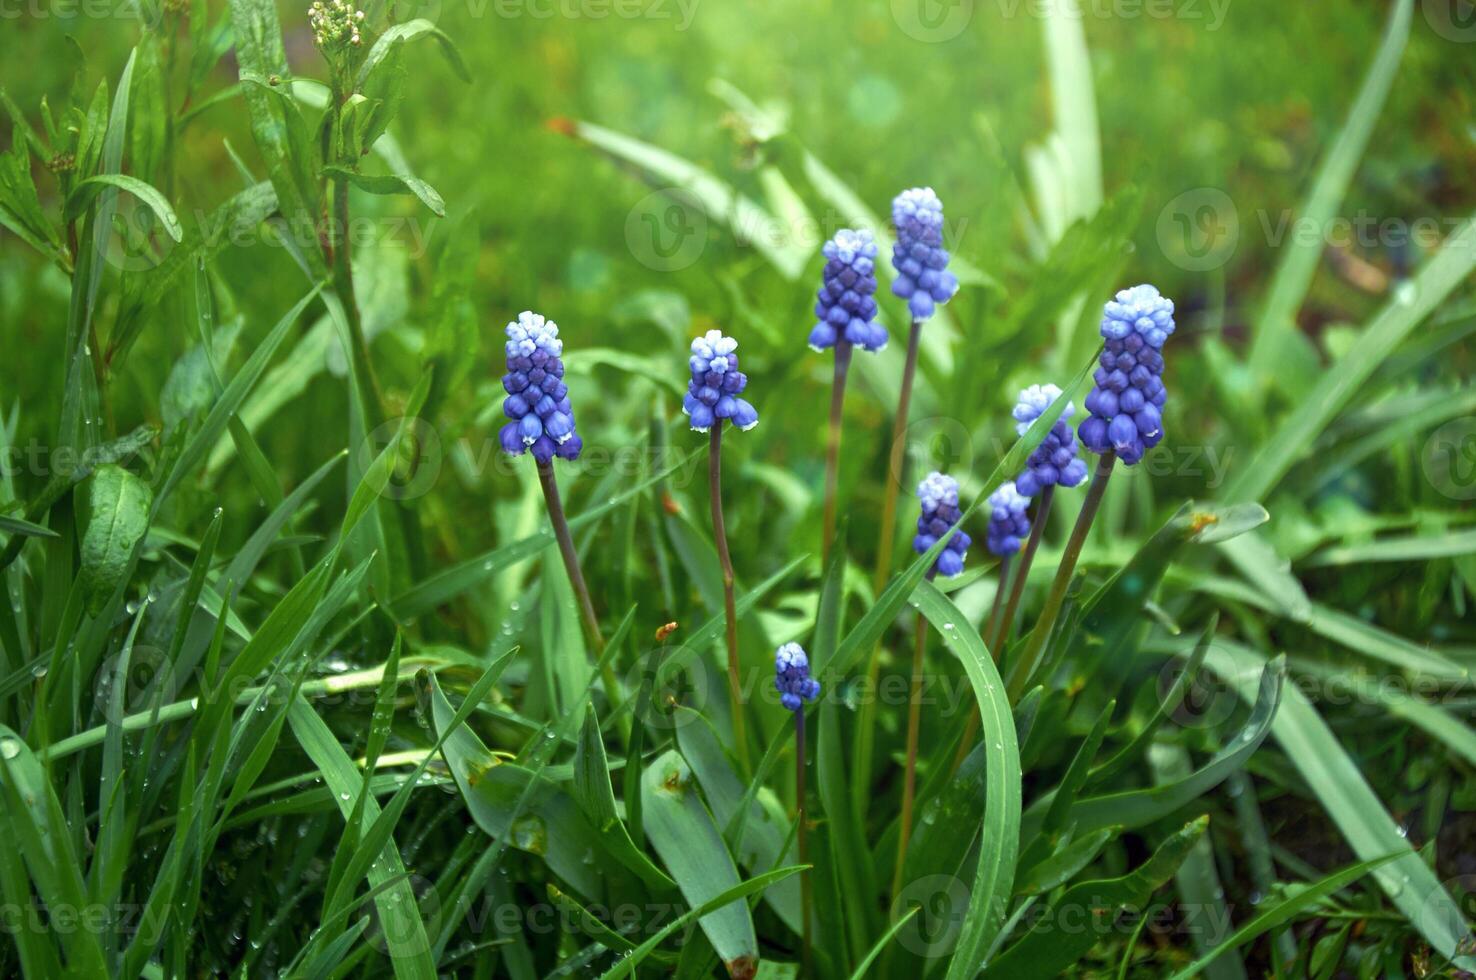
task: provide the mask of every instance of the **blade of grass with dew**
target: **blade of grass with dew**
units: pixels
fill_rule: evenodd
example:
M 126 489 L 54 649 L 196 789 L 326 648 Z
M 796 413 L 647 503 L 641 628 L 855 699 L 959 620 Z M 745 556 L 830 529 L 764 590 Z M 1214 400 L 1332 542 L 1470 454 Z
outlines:
M 1208 826 L 1208 816 L 1201 816 L 1186 824 L 1160 844 L 1149 859 L 1131 872 L 1118 878 L 1081 882 L 1066 889 L 1038 919 L 1036 926 L 987 965 L 983 975 L 987 978 L 1009 978 L 1013 980 L 1030 980 L 1054 977 L 1078 962 L 1099 938 L 1096 930 L 1087 928 L 1071 930 L 1057 928 L 1062 910 L 1076 910 L 1084 914 L 1082 921 L 1107 922 L 1122 908 L 1141 908 L 1152 894 L 1170 880 L 1184 858 L 1203 836 Z
M 1188 980 L 1202 973 L 1207 976 L 1213 975 L 1209 967 L 1221 957 L 1275 927 L 1288 922 L 1301 911 L 1347 887 L 1375 869 L 1393 859 L 1395 854 L 1358 863 L 1327 876 L 1316 883 L 1302 887 L 1281 902 L 1260 909 L 1253 918 L 1223 942 L 1200 957 L 1187 967 L 1173 975 L 1169 980 Z
M 1476 970 L 1476 957 L 1459 952 L 1464 936 L 1451 925 L 1462 921 L 1461 910 L 1406 838 L 1324 720 L 1297 685 L 1289 685 L 1271 732 L 1357 856 L 1368 862 L 1394 853 L 1400 856 L 1374 870 L 1375 876 L 1389 899 L 1434 948 L 1463 969 Z M 1206 664 L 1245 701 L 1253 700 L 1257 677 L 1267 663 L 1260 654 L 1237 643 L 1222 640 L 1210 647 Z
M 980 743 L 985 753 L 985 809 L 980 838 L 980 857 L 962 930 L 946 976 L 951 980 L 974 977 L 1006 918 L 1019 849 L 1022 781 L 1014 720 L 1002 680 L 983 641 L 957 607 L 930 582 L 923 581 L 912 594 L 912 601 L 943 639 L 945 647 L 959 659 L 973 687 L 981 714 Z
M 588 705 L 574 760 L 574 776 L 571 782 L 571 794 L 593 824 L 603 836 L 606 850 L 650 886 L 657 889 L 674 889 L 677 885 L 653 863 L 633 840 L 617 813 L 608 761 L 597 716 L 593 705 Z
M 601 976 L 601 980 L 621 980 L 628 976 L 634 976 L 636 968 L 667 938 L 686 927 L 695 919 L 699 920 L 723 909 L 732 903 L 742 900 L 790 876 L 805 870 L 805 866 L 791 866 L 756 876 L 725 891 L 671 921 L 628 956 L 624 957 L 610 970 Z
M 1300 209 L 1299 220 L 1309 227 L 1328 228 L 1346 195 L 1392 85 L 1409 35 L 1413 3 L 1406 0 L 1392 0 L 1382 43 L 1333 145 L 1321 163 L 1311 191 Z M 1277 380 L 1286 335 L 1297 330 L 1296 313 L 1304 301 L 1325 250 L 1320 236 L 1292 236 L 1280 259 L 1257 323 L 1248 362 L 1251 377 Z
M 384 925 L 383 936 L 397 977 L 435 978 L 436 973 L 430 945 L 414 891 L 405 878 L 374 900 Z M 362 790 L 362 781 L 356 768 L 326 724 L 305 700 L 297 696 L 287 711 L 288 720 L 299 742 L 320 771 L 326 784 L 339 798 L 341 811 L 346 817 L 351 813 Z M 406 874 L 398 848 L 392 840 L 388 840 L 369 868 L 367 876 L 372 886 Z M 377 803 L 370 801 L 363 805 L 366 815 L 377 819 L 381 812 Z
M 1217 867 L 1212 834 L 1206 833 L 1191 849 L 1175 875 L 1175 885 L 1181 909 L 1193 910 L 1194 921 L 1208 926 L 1190 929 L 1191 944 L 1197 955 L 1219 943 L 1233 923 Z M 1187 778 L 1194 770 L 1188 751 L 1182 745 L 1154 743 L 1147 756 L 1155 783 L 1160 785 L 1171 784 Z M 1204 980 L 1244 980 L 1247 976 L 1244 961 L 1237 955 L 1220 957 L 1205 965 Z
M 1209 762 L 1183 779 L 1167 784 L 1076 800 L 1065 819 L 1066 823 L 1074 825 L 1079 834 L 1111 826 L 1137 828 L 1163 818 L 1197 799 L 1243 767 L 1271 731 L 1283 699 L 1286 670 L 1284 655 L 1267 662 L 1261 672 L 1251 713 L 1244 726 L 1237 734 L 1226 739 L 1222 748 Z M 1028 834 L 1043 823 L 1045 810 L 1053 803 L 1053 794 L 1047 794 L 1036 801 L 1026 812 L 1022 825 Z

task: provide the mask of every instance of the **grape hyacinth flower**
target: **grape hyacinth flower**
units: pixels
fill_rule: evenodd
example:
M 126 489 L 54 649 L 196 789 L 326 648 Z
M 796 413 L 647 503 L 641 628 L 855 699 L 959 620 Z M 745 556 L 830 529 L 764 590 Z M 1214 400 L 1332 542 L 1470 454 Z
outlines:
M 1119 291 L 1105 306 L 1100 329 L 1106 344 L 1093 379 L 1097 383 L 1084 402 L 1089 414 L 1077 431 L 1083 446 L 1099 455 L 1097 466 L 1075 524 L 1063 550 L 1056 574 L 1027 648 L 1019 658 L 1007 686 L 1012 700 L 1022 693 L 1040 659 L 1046 641 L 1058 617 L 1074 570 L 1117 459 L 1134 466 L 1163 437 L 1161 411 L 1167 396 L 1161 377 L 1164 367 L 1162 347 L 1175 328 L 1173 317 L 1174 304 L 1151 285 L 1143 284 Z
M 918 485 L 917 492 L 921 507 L 913 544 L 916 553 L 925 554 L 951 528 L 958 523 L 962 515 L 959 507 L 958 486 L 956 479 L 935 471 L 931 473 Z M 930 575 L 954 576 L 962 572 L 965 555 L 972 539 L 959 529 L 949 540 L 930 571 Z
M 1035 497 L 1044 489 L 1058 485 L 1069 488 L 1076 487 L 1087 479 L 1086 465 L 1077 455 L 1077 440 L 1069 422 L 1074 413 L 1074 405 L 1068 402 L 1054 425 L 1041 443 L 1028 458 L 1025 471 L 1015 480 L 1015 487 L 1022 496 Z M 1012 413 L 1018 434 L 1023 436 L 1035 420 L 1051 406 L 1062 393 L 1060 388 L 1053 384 L 1037 385 L 1022 390 Z
M 818 321 L 809 336 L 809 345 L 816 351 L 846 345 L 854 345 L 873 352 L 880 351 L 888 341 L 887 330 L 875 321 L 878 308 L 874 295 L 876 288 L 875 263 L 877 248 L 871 231 L 843 229 L 821 248 L 826 261 L 814 311 Z
M 780 695 L 781 705 L 792 712 L 799 712 L 805 702 L 814 702 L 821 690 L 819 682 L 810 676 L 810 664 L 806 653 L 799 644 L 791 642 L 777 648 L 775 659 L 775 686 Z
M 844 393 L 853 347 L 859 346 L 868 351 L 879 351 L 888 343 L 887 331 L 874 320 L 877 313 L 875 263 L 877 248 L 871 231 L 843 229 L 824 245 L 822 251 L 826 260 L 814 310 L 817 320 L 809 335 L 809 346 L 818 351 L 833 347 L 835 352 L 833 385 L 828 428 L 826 473 L 823 503 L 821 562 L 826 563 L 834 537 L 837 478 Z
M 557 325 L 541 315 L 526 310 L 506 326 L 507 370 L 502 380 L 507 395 L 502 406 L 509 421 L 498 432 L 502 449 L 515 457 L 531 450 L 560 554 L 574 592 L 588 642 L 596 657 L 604 648 L 604 641 L 562 504 L 552 464 L 555 457 L 571 461 L 579 457 L 583 442 L 577 434 L 567 389 L 562 379 L 565 371 Z M 601 668 L 607 696 L 614 706 L 620 689 L 609 661 Z
M 751 404 L 738 396 L 746 388 L 747 378 L 738 368 L 737 341 L 716 330 L 710 330 L 703 336 L 692 340 L 689 364 L 691 375 L 682 410 L 689 416 L 693 431 L 707 432 L 716 420 L 728 420 L 745 432 L 758 424 L 758 414 Z
M 925 320 L 933 315 L 936 305 L 946 303 L 958 290 L 958 279 L 946 269 L 951 255 L 942 247 L 943 214 L 941 201 L 931 188 L 913 188 L 900 193 L 892 202 L 892 220 L 897 233 L 892 262 L 897 274 L 891 288 L 895 295 L 908 301 L 908 307 L 914 321 Z
M 1078 429 L 1083 444 L 1095 453 L 1115 452 L 1125 465 L 1135 465 L 1162 437 L 1162 410 L 1167 396 L 1161 377 L 1164 367 L 1162 347 L 1175 328 L 1173 302 L 1160 294 L 1153 285 L 1144 284 L 1120 291 L 1105 306 L 1100 329 L 1106 343 L 1094 379 L 1096 384 L 1084 403 L 1090 415 Z
M 737 341 L 716 330 L 711 330 L 692 341 L 689 362 L 690 378 L 683 406 L 694 431 L 710 433 L 709 466 L 710 509 L 724 592 L 729 690 L 734 739 L 737 755 L 744 770 L 748 770 L 748 750 L 741 684 L 733 569 L 726 535 L 721 492 L 721 437 L 724 420 L 743 430 L 752 429 L 758 422 L 758 414 L 751 404 L 738 396 L 746 389 L 747 377 L 738 369 Z
M 813 701 L 820 695 L 820 683 L 811 677 L 809 660 L 803 648 L 792 642 L 778 647 L 775 657 L 775 688 L 779 691 L 781 704 L 792 713 L 795 725 L 797 832 L 798 861 L 803 865 L 808 864 L 805 774 L 806 770 L 806 751 L 804 703 Z M 807 968 L 802 975 L 810 975 L 808 967 L 811 959 L 811 933 L 810 929 L 811 889 L 808 871 L 801 871 L 801 904 L 803 961 Z
M 1020 549 L 1023 539 L 1029 535 L 1031 528 L 1030 520 L 1025 513 L 1030 499 L 1019 493 L 1015 482 L 1006 482 L 987 498 L 992 511 L 987 534 L 987 546 L 990 552 L 1001 557 L 1012 555 Z
M 506 327 L 507 371 L 502 380 L 507 395 L 503 403 L 504 414 L 510 421 L 500 429 L 499 438 L 503 450 L 514 456 L 530 450 L 538 463 L 547 463 L 556 456 L 566 460 L 578 459 L 583 443 L 577 434 L 567 387 L 562 379 L 565 372 L 557 324 L 536 313 L 525 311 Z

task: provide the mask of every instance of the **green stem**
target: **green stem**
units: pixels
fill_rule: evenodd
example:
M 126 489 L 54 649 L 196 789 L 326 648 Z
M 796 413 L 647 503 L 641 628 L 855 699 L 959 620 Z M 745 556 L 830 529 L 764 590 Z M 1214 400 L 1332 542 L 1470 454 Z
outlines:
M 1007 693 L 1012 702 L 1016 702 L 1036 667 L 1047 639 L 1053 629 L 1089 530 L 1102 499 L 1116 458 L 1115 452 L 1109 450 L 1101 455 L 1077 520 L 1065 547 L 1051 588 L 1026 648 L 1011 674 L 1007 686 Z
M 553 469 L 552 463 L 539 461 L 536 465 L 550 520 L 564 565 L 574 592 L 582 624 L 593 656 L 599 661 L 604 651 L 605 644 L 564 512 Z M 611 664 L 607 662 L 602 665 L 602 677 L 612 709 L 620 702 L 620 688 Z
M 839 451 L 841 439 L 842 414 L 845 388 L 853 349 L 849 343 L 842 341 L 835 346 L 834 378 L 829 418 L 826 471 L 823 509 L 821 567 L 825 566 L 834 540 Z
M 1040 496 L 1030 534 L 1021 555 L 1016 576 L 1011 586 L 1008 602 L 1002 617 L 996 622 L 995 631 L 987 641 L 996 664 L 1000 663 L 1003 649 L 1013 627 L 1031 566 L 1051 510 L 1055 485 L 1045 487 Z
M 894 900 L 900 891 L 907 848 L 910 839 L 915 791 L 916 765 L 919 743 L 924 658 L 926 646 L 927 626 L 924 616 L 919 612 L 917 620 L 909 704 L 906 757 L 897 853 L 891 893 Z
M 750 769 L 741 684 L 733 569 L 726 534 L 721 495 L 721 445 L 722 419 L 715 419 L 710 429 L 709 484 L 712 527 L 720 564 L 724 595 L 728 678 L 734 742 L 739 763 L 745 773 L 750 773 Z
M 806 760 L 805 715 L 803 707 L 795 712 L 797 841 L 798 859 L 801 865 L 809 864 L 806 820 Z M 809 870 L 800 871 L 802 932 L 802 977 L 812 977 L 812 939 L 811 935 L 812 891 Z
M 372 429 L 382 423 L 388 415 L 383 394 L 371 358 L 354 287 L 349 236 L 350 218 L 349 185 L 346 178 L 338 178 L 333 181 L 334 199 L 334 215 L 330 225 L 330 239 L 332 247 L 334 287 L 345 312 L 351 339 L 351 354 L 358 377 L 368 386 L 372 404 L 365 405 L 366 429 Z

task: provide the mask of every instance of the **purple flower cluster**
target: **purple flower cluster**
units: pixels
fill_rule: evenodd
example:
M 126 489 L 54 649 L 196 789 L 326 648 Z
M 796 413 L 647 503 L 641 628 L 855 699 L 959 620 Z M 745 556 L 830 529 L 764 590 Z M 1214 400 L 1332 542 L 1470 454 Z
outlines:
M 1007 482 L 998 488 L 988 499 L 991 511 L 987 534 L 987 546 L 991 553 L 1003 557 L 1016 553 L 1020 548 L 1024 539 L 1029 536 L 1031 525 L 1026 513 L 1030 499 L 1019 493 L 1015 483 Z
M 878 308 L 874 295 L 876 289 L 875 264 L 877 248 L 870 231 L 842 229 L 821 249 L 827 261 L 814 310 L 818 321 L 809 336 L 809 346 L 818 351 L 840 343 L 850 343 L 872 352 L 881 350 L 889 340 L 886 329 L 875 321 Z
M 892 286 L 894 294 L 907 300 L 913 320 L 923 320 L 933 316 L 935 305 L 947 302 L 958 290 L 958 280 L 946 268 L 951 258 L 942 241 L 943 216 L 941 201 L 931 188 L 914 188 L 903 192 L 894 199 L 892 206 L 892 220 L 897 233 L 892 262 L 897 274 Z
M 1090 414 L 1078 430 L 1083 445 L 1098 454 L 1114 449 L 1124 463 L 1131 466 L 1162 439 L 1161 411 L 1167 396 L 1161 377 L 1164 366 L 1161 348 L 1175 328 L 1173 302 L 1160 294 L 1154 286 L 1145 284 L 1119 291 L 1105 306 L 1100 332 L 1107 342 L 1094 378 L 1096 385 L 1084 403 Z
M 940 538 L 959 522 L 962 515 L 959 506 L 958 485 L 955 479 L 936 471 L 929 474 L 916 488 L 921 510 L 913 543 L 914 550 L 919 554 L 925 553 L 935 545 Z M 954 577 L 962 571 L 967 549 L 971 542 L 970 536 L 960 529 L 950 539 L 936 561 L 931 573 Z
M 710 330 L 703 336 L 692 340 L 689 362 L 691 374 L 687 393 L 683 401 L 683 411 L 690 417 L 691 429 L 704 433 L 716 422 L 726 419 L 745 432 L 758 424 L 758 415 L 752 404 L 737 396 L 746 388 L 747 378 L 738 368 L 737 341 L 716 330 Z
M 787 643 L 777 648 L 775 660 L 775 686 L 780 694 L 781 704 L 790 711 L 799 711 L 805 702 L 813 702 L 820 694 L 820 683 L 810 677 L 810 665 L 805 651 L 796 643 Z
M 1026 497 L 1033 497 L 1046 487 L 1058 485 L 1068 488 L 1078 486 L 1087 478 L 1086 463 L 1077 457 L 1076 437 L 1069 424 L 1075 407 L 1068 403 L 1043 441 L 1028 458 L 1025 471 L 1015 480 L 1016 491 Z M 1022 390 L 1012 414 L 1016 421 L 1017 433 L 1023 436 L 1033 422 L 1061 396 L 1061 389 L 1053 384 L 1034 385 Z
M 507 372 L 502 379 L 507 396 L 503 404 L 504 413 L 510 421 L 500 429 L 499 438 L 503 450 L 515 456 L 529 450 L 540 463 L 547 463 L 555 456 L 568 460 L 578 459 L 583 443 L 575 430 L 575 422 L 563 377 L 565 370 L 561 357 L 562 345 L 556 324 L 539 314 L 524 310 L 506 329 Z

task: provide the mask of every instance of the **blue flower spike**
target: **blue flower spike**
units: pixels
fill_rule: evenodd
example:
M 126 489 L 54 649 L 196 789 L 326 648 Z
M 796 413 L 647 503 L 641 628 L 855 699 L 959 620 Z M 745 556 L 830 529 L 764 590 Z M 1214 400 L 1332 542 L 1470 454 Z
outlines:
M 1024 540 L 1029 536 L 1031 525 L 1026 512 L 1029 502 L 1028 498 L 1019 493 L 1015 482 L 1007 482 L 998 488 L 988 499 L 991 511 L 987 534 L 987 546 L 990 552 L 1002 558 L 1018 552 Z
M 682 409 L 689 417 L 693 431 L 707 432 L 716 421 L 728 420 L 745 432 L 758 424 L 758 414 L 751 404 L 739 396 L 746 388 L 747 378 L 738 368 L 737 341 L 715 329 L 692 341 L 689 362 L 691 376 Z
M 936 306 L 947 302 L 958 290 L 958 279 L 946 269 L 951 256 L 943 246 L 943 213 L 941 201 L 931 188 L 913 188 L 900 193 L 892 202 L 892 219 L 897 235 L 892 261 L 897 274 L 891 287 L 895 295 L 907 301 L 910 313 L 915 321 L 926 320 L 934 314 Z
M 920 503 L 920 514 L 913 546 L 916 553 L 923 554 L 933 547 L 942 536 L 958 523 L 962 516 L 959 506 L 958 484 L 955 479 L 936 471 L 929 474 L 918 486 L 917 493 Z M 950 577 L 962 572 L 967 549 L 971 543 L 970 536 L 959 529 L 940 553 L 930 573 Z
M 1057 485 L 1068 488 L 1079 486 L 1087 477 L 1086 463 L 1078 457 L 1076 436 L 1069 423 L 1074 413 L 1074 405 L 1068 402 L 1053 427 L 1038 447 L 1028 458 L 1025 471 L 1015 480 L 1016 490 L 1024 497 L 1035 497 L 1045 488 Z M 1054 384 L 1032 385 L 1022 390 L 1012 414 L 1016 422 L 1017 433 L 1023 436 L 1035 420 L 1049 408 L 1063 392 Z
M 821 248 L 826 262 L 814 310 L 818 321 L 809 335 L 809 346 L 817 352 L 844 342 L 872 352 L 880 351 L 888 341 L 887 330 L 874 320 L 878 310 L 874 294 L 877 286 L 875 267 L 877 248 L 871 231 L 843 229 Z
M 504 414 L 509 420 L 498 433 L 503 451 L 518 456 L 530 449 L 537 462 L 546 463 L 556 457 L 567 460 L 578 459 L 583 443 L 577 433 L 567 387 L 563 381 L 565 371 L 557 324 L 539 314 L 524 310 L 506 329 L 507 372 L 501 381 L 507 394 L 503 404 Z
M 810 665 L 805 651 L 796 643 L 783 644 L 777 649 L 775 659 L 775 686 L 780 694 L 781 705 L 793 712 L 799 712 L 805 702 L 814 702 L 821 690 L 819 682 L 810 677 Z
M 1113 450 L 1126 466 L 1135 464 L 1162 439 L 1162 411 L 1167 395 L 1161 378 L 1164 366 L 1161 348 L 1174 330 L 1174 304 L 1152 285 L 1144 284 L 1120 291 L 1105 306 L 1100 330 L 1106 345 L 1094 376 L 1095 386 L 1084 403 L 1090 414 L 1078 430 L 1083 445 L 1099 454 Z

